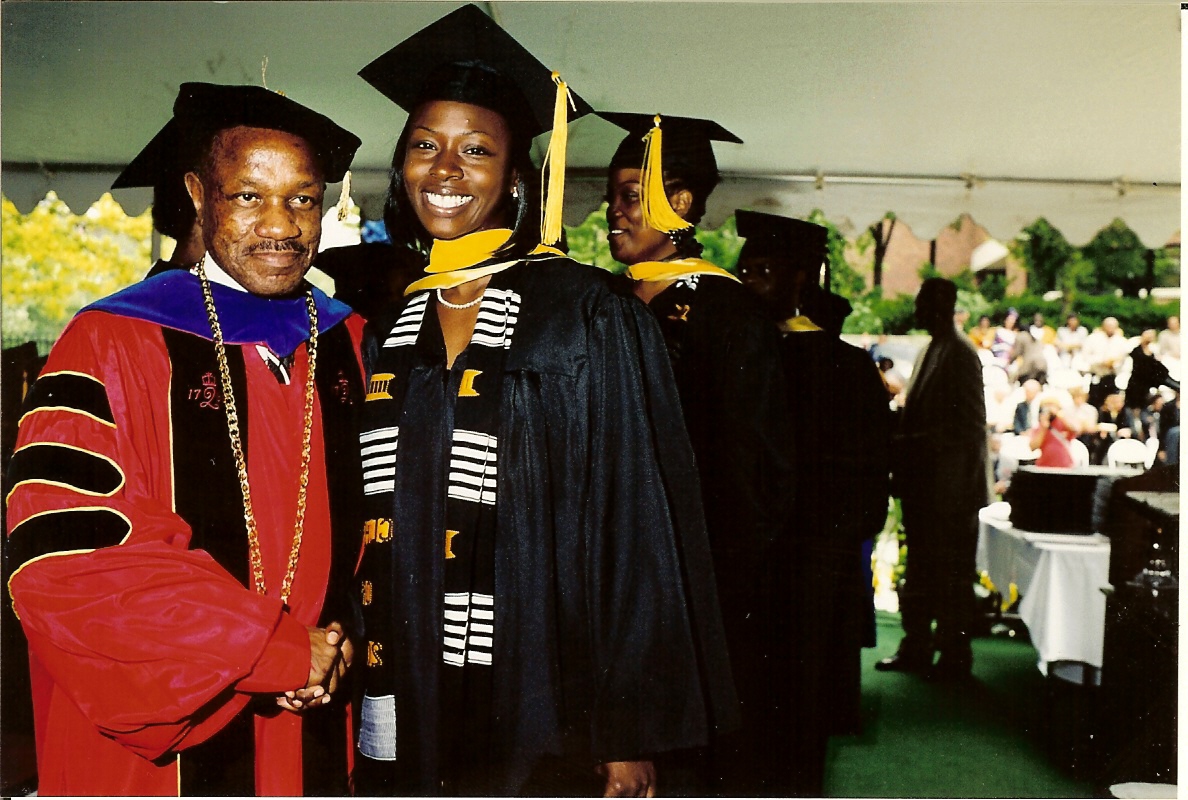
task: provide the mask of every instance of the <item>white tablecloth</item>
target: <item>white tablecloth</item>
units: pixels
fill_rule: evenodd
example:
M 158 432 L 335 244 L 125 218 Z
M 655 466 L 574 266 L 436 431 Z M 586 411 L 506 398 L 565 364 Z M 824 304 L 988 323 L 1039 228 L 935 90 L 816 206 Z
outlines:
M 1006 504 L 996 504 L 979 512 L 978 568 L 986 571 L 995 585 L 1004 593 L 1011 582 L 1017 585 L 1021 598 L 1019 613 L 1039 654 L 1039 669 L 1047 675 L 1049 663 L 1066 661 L 1079 662 L 1100 670 L 1103 654 L 1106 600 L 1101 588 L 1108 585 L 1110 545 L 1108 538 L 1098 534 L 1088 536 L 1038 533 L 1017 529 L 996 514 Z

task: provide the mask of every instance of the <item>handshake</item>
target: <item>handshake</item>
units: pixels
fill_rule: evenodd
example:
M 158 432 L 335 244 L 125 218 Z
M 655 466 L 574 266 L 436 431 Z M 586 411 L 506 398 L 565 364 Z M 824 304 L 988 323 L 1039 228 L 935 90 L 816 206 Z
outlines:
M 310 643 L 310 669 L 305 687 L 288 691 L 275 699 L 280 708 L 296 713 L 328 703 L 353 662 L 354 646 L 339 622 L 332 622 L 324 628 L 306 626 Z

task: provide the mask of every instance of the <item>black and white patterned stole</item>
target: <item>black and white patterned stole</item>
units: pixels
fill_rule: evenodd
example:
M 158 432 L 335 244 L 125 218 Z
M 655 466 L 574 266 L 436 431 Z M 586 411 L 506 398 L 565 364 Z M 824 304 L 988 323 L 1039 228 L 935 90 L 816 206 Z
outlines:
M 360 440 L 368 523 L 364 531 L 364 554 L 359 577 L 368 629 L 367 688 L 362 707 L 361 753 L 378 760 L 395 760 L 397 706 L 441 701 L 445 707 L 424 707 L 420 713 L 446 717 L 442 725 L 453 726 L 456 712 L 470 717 L 475 708 L 451 708 L 461 702 L 489 705 L 489 690 L 474 692 L 473 686 L 489 685 L 495 630 L 495 571 L 494 554 L 502 377 L 520 309 L 520 295 L 510 287 L 512 269 L 494 276 L 484 292 L 470 344 L 445 375 L 446 391 L 452 393 L 453 422 L 447 454 L 401 453 L 401 424 L 417 410 L 403 407 L 413 369 L 422 368 L 431 349 L 440 371 L 441 351 L 430 348 L 431 341 L 441 346 L 433 291 L 414 295 L 381 340 L 370 383 Z M 398 496 L 403 469 L 444 469 L 444 514 L 422 514 L 419 518 L 444 519 L 444 529 L 435 533 L 402 530 L 401 504 L 442 501 Z M 437 690 L 406 701 L 397 686 L 396 676 L 412 673 Z M 424 740 L 436 738 L 422 723 L 416 744 L 404 736 L 401 759 L 437 760 L 409 755 L 410 746 L 419 753 L 436 746 Z M 429 632 L 424 630 L 427 616 L 438 621 L 431 640 L 436 643 L 438 675 L 428 676 Z M 409 555 L 407 547 L 424 549 L 438 543 L 434 553 Z M 420 616 L 398 629 L 396 619 L 406 613 Z M 462 677 L 477 669 L 482 675 Z

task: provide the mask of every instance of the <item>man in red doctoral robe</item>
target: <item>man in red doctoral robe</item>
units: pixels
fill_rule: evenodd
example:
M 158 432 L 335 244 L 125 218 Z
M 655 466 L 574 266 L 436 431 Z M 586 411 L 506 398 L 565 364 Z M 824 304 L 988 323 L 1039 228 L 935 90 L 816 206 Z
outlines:
M 197 147 L 187 180 L 208 252 L 191 270 L 171 270 L 88 306 L 65 329 L 27 401 L 10 472 L 7 554 L 13 569 L 9 592 L 29 642 L 40 794 L 47 795 L 285 795 L 345 793 L 349 751 L 345 699 L 327 704 L 353 655 L 350 592 L 360 539 L 355 514 L 362 497 L 356 421 L 363 397 L 360 318 L 303 280 L 318 246 L 324 185 L 341 179 L 360 141 L 320 114 L 260 87 L 184 84 L 174 107 L 174 120 Z

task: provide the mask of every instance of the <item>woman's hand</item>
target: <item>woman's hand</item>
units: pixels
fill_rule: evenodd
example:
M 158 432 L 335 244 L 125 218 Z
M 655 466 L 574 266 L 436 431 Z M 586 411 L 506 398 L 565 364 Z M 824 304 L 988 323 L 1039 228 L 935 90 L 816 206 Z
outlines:
M 599 765 L 595 770 L 606 779 L 603 797 L 656 797 L 656 772 L 652 761 L 619 761 Z

